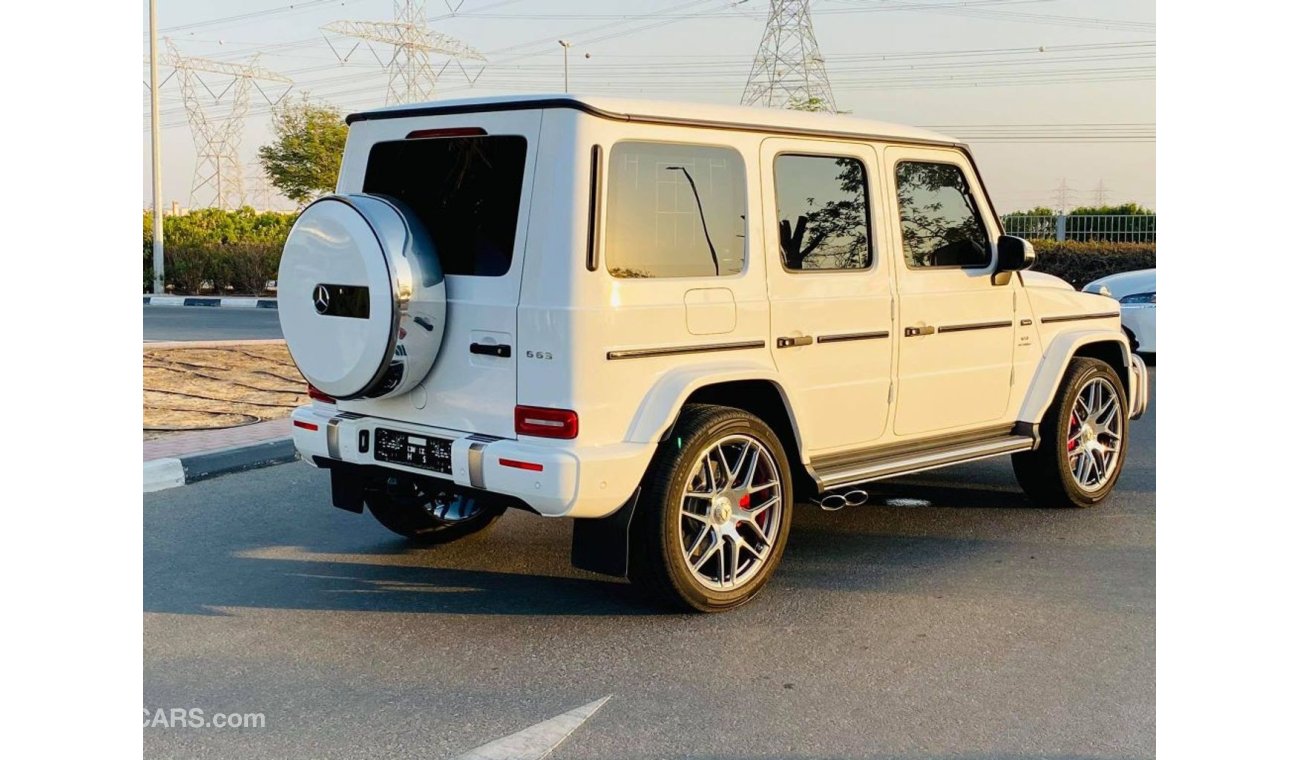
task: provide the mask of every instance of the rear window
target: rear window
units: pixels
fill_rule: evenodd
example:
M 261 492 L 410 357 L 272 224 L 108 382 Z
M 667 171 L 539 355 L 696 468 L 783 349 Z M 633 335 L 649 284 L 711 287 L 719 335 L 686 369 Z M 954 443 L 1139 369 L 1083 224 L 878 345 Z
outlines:
M 744 163 L 739 153 L 729 148 L 695 145 L 639 142 L 621 142 L 614 145 L 610 155 L 607 225 L 605 240 L 607 267 L 612 276 L 624 278 L 705 277 L 736 275 L 744 268 L 746 216 Z
M 509 271 L 513 255 L 527 144 L 522 136 L 487 136 L 406 140 L 377 143 L 370 152 L 363 192 L 390 197 L 408 205 L 423 223 L 434 242 L 445 275 L 501 276 Z

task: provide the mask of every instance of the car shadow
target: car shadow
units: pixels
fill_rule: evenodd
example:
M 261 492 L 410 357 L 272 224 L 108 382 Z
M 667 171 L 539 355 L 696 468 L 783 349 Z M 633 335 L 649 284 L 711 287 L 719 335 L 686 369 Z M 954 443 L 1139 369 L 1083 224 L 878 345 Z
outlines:
M 180 529 L 189 534 L 165 542 L 146 540 L 144 606 L 146 612 L 197 615 L 225 615 L 229 609 L 249 608 L 454 615 L 603 616 L 681 615 L 647 597 L 626 582 L 585 573 L 568 566 L 568 522 L 515 514 L 509 530 L 445 547 L 416 548 L 373 532 L 337 530 L 336 517 L 355 523 L 369 516 L 324 514 L 284 536 L 286 543 L 267 543 L 265 533 L 241 532 L 236 540 L 204 540 L 202 519 Z M 946 534 L 943 530 L 907 527 L 914 513 L 934 526 L 934 508 L 950 503 L 947 489 L 899 489 L 913 498 L 928 498 L 934 506 L 922 509 L 859 508 L 848 513 L 826 514 L 813 505 L 798 505 L 786 552 L 769 595 L 806 588 L 878 593 L 908 593 L 923 589 L 960 594 L 962 581 L 975 566 L 994 567 L 1019 554 L 1032 555 L 1034 543 Z M 994 497 L 966 492 L 962 508 L 994 503 Z M 1007 575 L 1006 593 L 1034 593 L 1012 575 Z M 1143 560 L 1146 555 L 1122 554 L 1115 558 L 1116 568 Z

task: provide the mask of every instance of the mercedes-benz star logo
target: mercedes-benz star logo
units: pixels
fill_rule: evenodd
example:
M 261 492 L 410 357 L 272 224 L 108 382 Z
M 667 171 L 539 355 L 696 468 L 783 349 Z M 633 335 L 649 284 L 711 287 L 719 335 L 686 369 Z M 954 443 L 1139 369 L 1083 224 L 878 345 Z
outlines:
M 313 299 L 316 311 L 320 314 L 324 314 L 328 311 L 330 303 L 330 295 L 327 287 L 322 284 L 318 284 L 315 289 Z

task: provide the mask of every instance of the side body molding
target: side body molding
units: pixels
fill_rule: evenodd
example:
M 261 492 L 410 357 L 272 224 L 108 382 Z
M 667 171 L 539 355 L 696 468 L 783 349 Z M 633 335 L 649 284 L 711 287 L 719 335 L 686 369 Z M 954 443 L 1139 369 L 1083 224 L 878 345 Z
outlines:
M 1131 398 L 1133 389 L 1127 368 L 1130 361 L 1130 351 L 1126 341 L 1122 340 L 1113 330 L 1092 330 L 1086 329 L 1059 333 L 1054 337 L 1044 353 L 1021 407 L 1016 420 L 1034 425 L 1040 423 L 1054 397 L 1071 359 L 1082 346 L 1098 343 L 1113 343 L 1118 345 L 1123 355 L 1123 366 L 1119 372 L 1120 378 L 1125 385 L 1125 391 Z

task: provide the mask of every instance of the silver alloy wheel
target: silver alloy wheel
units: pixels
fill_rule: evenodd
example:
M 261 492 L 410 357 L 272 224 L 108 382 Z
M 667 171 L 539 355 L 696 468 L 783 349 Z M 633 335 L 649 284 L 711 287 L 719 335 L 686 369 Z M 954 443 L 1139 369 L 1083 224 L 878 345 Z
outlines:
M 1089 381 L 1081 388 L 1072 405 L 1066 447 L 1069 466 L 1076 484 L 1086 492 L 1095 492 L 1104 487 L 1113 476 L 1119 464 L 1123 430 L 1119 392 L 1107 378 L 1097 377 Z
M 679 523 L 679 545 L 689 569 L 697 581 L 708 588 L 721 591 L 737 589 L 756 576 L 771 555 L 783 516 L 782 490 L 777 463 L 766 445 L 753 436 L 736 433 L 715 443 L 698 458 L 688 478 L 681 500 Z

